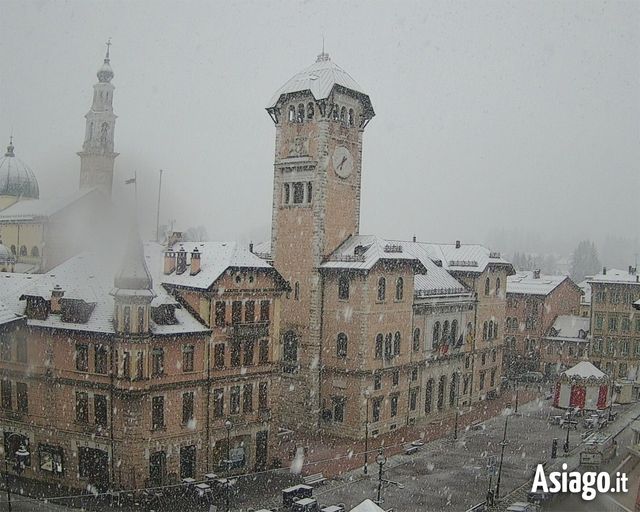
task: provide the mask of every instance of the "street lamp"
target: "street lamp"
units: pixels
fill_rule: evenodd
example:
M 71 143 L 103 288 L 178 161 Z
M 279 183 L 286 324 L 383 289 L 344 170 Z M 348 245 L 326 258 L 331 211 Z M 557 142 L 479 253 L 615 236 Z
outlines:
M 230 508 L 229 499 L 230 501 L 230 488 L 229 490 L 230 482 L 231 463 L 230 454 L 230 433 L 233 426 L 231 420 L 227 419 L 224 424 L 227 431 L 227 476 L 225 488 L 225 496 L 226 512 L 229 512 Z
M 460 378 L 460 374 L 459 370 L 456 370 L 456 391 L 455 389 L 456 395 L 456 408 L 455 415 L 454 436 L 454 440 L 458 440 L 458 428 L 459 406 L 459 400 Z
M 386 464 L 387 460 L 385 456 L 381 447 L 376 458 L 376 462 L 379 466 L 378 479 L 377 499 L 376 503 L 379 505 L 382 503 L 381 496 L 382 485 L 383 467 Z
M 567 453 L 569 452 L 569 432 L 572 425 L 571 418 L 571 414 L 572 410 L 573 409 L 569 408 L 567 421 L 565 422 L 567 426 L 567 430 L 566 439 L 563 448 L 564 452 Z
M 517 415 L 518 411 L 519 393 L 519 388 L 518 383 L 519 385 L 519 379 L 517 378 L 515 379 L 516 387 L 515 408 L 515 411 L 514 411 Z
M 364 474 L 367 475 L 368 473 L 368 446 L 369 424 L 369 400 L 370 394 L 369 389 L 365 389 L 364 393 L 366 402 L 366 409 L 365 432 L 365 441 L 364 464 Z
M 505 420 L 503 436 L 503 441 L 499 444 L 501 444 L 501 453 L 496 486 L 495 499 L 498 501 L 499 497 L 501 478 L 501 473 L 503 464 L 504 450 L 507 443 L 506 439 L 508 422 L 509 415 L 506 415 Z
M 15 453 L 15 462 L 14 469 L 17 475 L 20 476 L 24 470 L 30 454 L 22 443 L 19 448 Z M 8 460 L 5 453 L 5 481 L 7 493 L 7 498 L 8 512 L 12 512 L 12 507 L 9 480 L 9 469 Z M 21 437 L 18 433 L 13 433 L 8 436 L 6 440 L 8 445 L 13 436 Z

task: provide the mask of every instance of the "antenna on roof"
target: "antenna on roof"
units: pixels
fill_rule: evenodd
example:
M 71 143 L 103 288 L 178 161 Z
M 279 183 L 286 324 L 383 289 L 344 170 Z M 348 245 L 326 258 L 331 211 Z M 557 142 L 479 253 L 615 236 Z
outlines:
M 323 34 L 322 36 L 322 54 L 326 53 L 325 52 L 325 39 Z

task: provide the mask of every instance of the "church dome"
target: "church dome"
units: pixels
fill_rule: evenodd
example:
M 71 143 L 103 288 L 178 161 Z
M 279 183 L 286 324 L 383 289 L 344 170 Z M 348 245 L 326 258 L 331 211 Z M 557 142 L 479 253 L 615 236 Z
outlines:
M 39 190 L 38 183 L 34 174 L 30 168 L 23 162 L 15 156 L 13 143 L 11 141 L 4 156 L 0 160 L 0 196 L 8 196 L 39 199 Z
M 108 57 L 104 62 L 100 69 L 98 70 L 97 75 L 99 82 L 110 82 L 113 77 L 114 77 L 114 73 L 110 65 Z
M 317 58 L 316 62 L 312 65 L 296 74 L 283 85 L 274 95 L 271 99 L 267 108 L 275 107 L 283 95 L 309 90 L 316 100 L 327 99 L 336 85 L 349 90 L 354 93 L 362 99 L 365 107 L 373 111 L 369 97 L 362 87 L 344 70 L 332 61 L 327 53 L 322 52 Z

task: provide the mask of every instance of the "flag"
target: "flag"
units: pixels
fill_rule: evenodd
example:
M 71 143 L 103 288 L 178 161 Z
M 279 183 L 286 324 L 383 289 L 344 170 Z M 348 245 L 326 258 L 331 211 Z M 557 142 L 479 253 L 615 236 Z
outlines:
M 136 182 L 136 178 L 134 178 L 136 177 L 125 180 L 125 184 L 131 184 Z

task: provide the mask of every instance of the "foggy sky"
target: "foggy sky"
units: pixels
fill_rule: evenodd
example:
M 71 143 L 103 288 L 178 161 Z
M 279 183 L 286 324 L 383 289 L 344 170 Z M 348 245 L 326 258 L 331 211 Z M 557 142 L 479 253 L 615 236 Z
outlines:
M 368 92 L 377 114 L 364 133 L 361 233 L 408 239 L 415 233 L 421 240 L 483 242 L 497 232 L 534 233 L 543 240 L 637 236 L 639 168 L 640 60 L 640 3 L 636 2 L 407 2 L 260 2 L 154 2 L 2 1 L 0 20 L 0 143 L 3 147 L 13 130 L 17 155 L 32 167 L 39 180 L 42 198 L 77 190 L 85 121 L 107 37 L 112 37 L 111 63 L 115 73 L 116 163 L 114 198 L 118 202 L 130 202 L 132 191 L 121 184 L 136 171 L 142 200 L 142 222 L 149 228 L 154 225 L 158 169 L 165 169 L 162 222 L 176 218 L 176 228 L 204 225 L 212 239 L 267 239 L 270 226 L 275 128 L 264 109 L 273 92 L 298 71 L 313 63 L 325 37 L 326 52 Z

